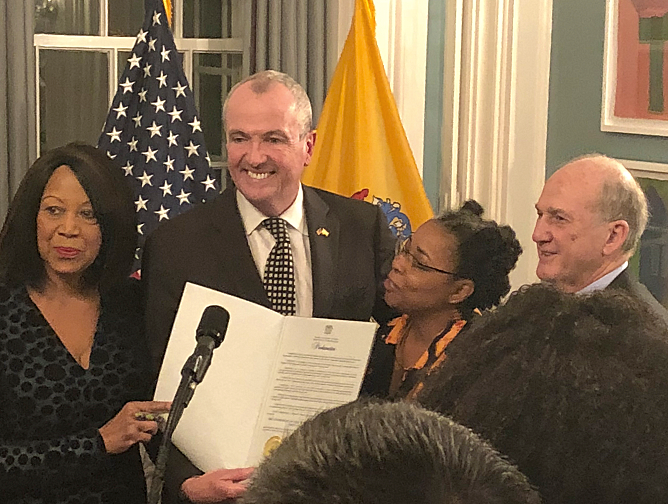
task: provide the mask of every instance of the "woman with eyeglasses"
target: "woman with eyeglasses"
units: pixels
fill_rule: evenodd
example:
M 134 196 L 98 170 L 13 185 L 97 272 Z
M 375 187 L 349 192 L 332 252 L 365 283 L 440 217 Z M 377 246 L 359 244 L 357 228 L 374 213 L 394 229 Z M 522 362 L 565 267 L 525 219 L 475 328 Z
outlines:
M 482 218 L 483 209 L 476 201 L 468 200 L 459 211 L 450 211 L 426 222 L 409 239 L 398 243 L 391 270 L 384 284 L 386 290 L 385 301 L 403 315 L 379 328 L 361 394 L 393 399 L 413 398 L 421 388 L 424 378 L 446 359 L 446 348 L 473 317 L 481 311 L 497 305 L 510 290 L 509 275 L 522 251 L 513 229 Z

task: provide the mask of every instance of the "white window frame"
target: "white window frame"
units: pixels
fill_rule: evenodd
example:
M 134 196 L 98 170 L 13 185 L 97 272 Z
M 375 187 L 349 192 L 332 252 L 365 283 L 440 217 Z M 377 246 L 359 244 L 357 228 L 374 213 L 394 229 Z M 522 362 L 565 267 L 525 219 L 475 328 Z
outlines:
M 108 0 L 100 0 L 100 35 L 34 34 L 35 62 L 36 77 L 35 81 L 36 103 L 40 104 L 40 50 L 45 49 L 50 50 L 106 52 L 108 56 L 108 99 L 110 107 L 117 90 L 120 76 L 118 72 L 118 52 L 131 51 L 136 41 L 136 37 L 121 37 L 108 35 Z M 193 57 L 195 53 L 212 53 L 216 54 L 227 53 L 242 54 L 242 61 L 247 61 L 248 57 L 242 37 L 216 39 L 210 38 L 183 38 L 183 17 L 182 0 L 173 0 L 174 17 L 173 32 L 176 46 L 179 52 L 183 53 L 184 72 L 191 87 L 194 81 L 193 66 Z M 40 136 L 41 120 L 38 106 L 35 131 L 37 150 L 37 156 L 41 155 Z M 211 163 L 212 167 L 218 169 L 222 168 L 225 163 L 218 161 Z M 243 8 L 241 4 L 236 15 L 241 15 Z

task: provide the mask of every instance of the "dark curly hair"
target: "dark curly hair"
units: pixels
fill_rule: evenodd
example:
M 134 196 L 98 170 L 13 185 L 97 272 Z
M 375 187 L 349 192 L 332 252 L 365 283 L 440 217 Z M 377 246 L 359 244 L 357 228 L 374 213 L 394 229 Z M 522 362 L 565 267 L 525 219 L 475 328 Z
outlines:
M 136 222 L 132 193 L 120 169 L 111 162 L 104 152 L 92 146 L 81 143 L 72 143 L 46 152 L 34 162 L 25 175 L 12 201 L 0 235 L 0 280 L 7 285 L 27 285 L 37 288 L 42 288 L 47 277 L 43 261 L 38 251 L 36 221 L 44 189 L 54 171 L 63 164 L 72 170 L 91 202 L 102 236 L 102 243 L 99 254 L 92 265 L 84 272 L 83 280 L 86 287 L 97 286 L 104 292 L 124 281 L 130 273 L 136 246 Z
M 458 277 L 472 280 L 474 284 L 474 292 L 460 304 L 459 311 L 463 318 L 468 320 L 476 308 L 482 310 L 498 305 L 502 297 L 510 291 L 509 273 L 515 266 L 522 249 L 513 229 L 506 225 L 498 225 L 495 221 L 482 218 L 483 209 L 479 203 L 470 199 L 457 211 L 448 211 L 433 219 L 457 240 L 456 272 Z
M 386 403 L 371 401 L 358 401 L 321 413 L 303 424 L 284 441 L 257 469 L 247 492 L 241 499 L 241 504 L 440 504 L 450 503 L 473 504 L 540 504 L 540 498 L 524 476 L 484 441 L 468 429 L 446 418 L 407 402 Z
M 539 490 L 546 504 L 603 502 L 607 504 L 650 503 L 665 502 L 668 489 L 668 329 L 642 302 L 619 290 L 606 290 L 587 295 L 566 294 L 546 285 L 533 285 L 513 294 L 505 305 L 485 315 L 472 324 L 465 338 L 456 338 L 448 348 L 448 365 L 440 368 L 428 378 L 418 401 L 428 408 L 450 416 L 490 441 L 494 447 L 509 457 Z

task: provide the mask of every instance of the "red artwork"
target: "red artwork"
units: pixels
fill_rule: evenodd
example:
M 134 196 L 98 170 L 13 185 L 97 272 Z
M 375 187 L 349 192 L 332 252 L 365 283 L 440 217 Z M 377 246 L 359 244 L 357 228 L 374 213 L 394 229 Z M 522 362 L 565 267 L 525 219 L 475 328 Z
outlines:
M 655 17 L 663 17 L 668 11 L 668 7 L 665 0 L 631 0 L 639 16 L 644 18 Z
M 616 0 L 618 4 L 616 84 L 614 108 L 614 116 L 621 118 L 661 120 L 668 121 L 668 51 L 665 46 L 668 41 L 668 0 Z

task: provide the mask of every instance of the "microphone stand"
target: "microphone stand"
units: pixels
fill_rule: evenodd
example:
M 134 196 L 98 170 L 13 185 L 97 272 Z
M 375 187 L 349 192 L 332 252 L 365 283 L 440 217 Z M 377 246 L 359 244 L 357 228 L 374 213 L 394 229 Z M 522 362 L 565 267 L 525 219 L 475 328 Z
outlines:
M 159 504 L 164 483 L 164 476 L 170 448 L 172 435 L 183 413 L 193 396 L 196 387 L 202 380 L 208 368 L 208 363 L 202 355 L 195 352 L 186 361 L 181 371 L 182 377 L 170 409 L 157 455 L 154 473 L 148 496 L 148 504 Z

